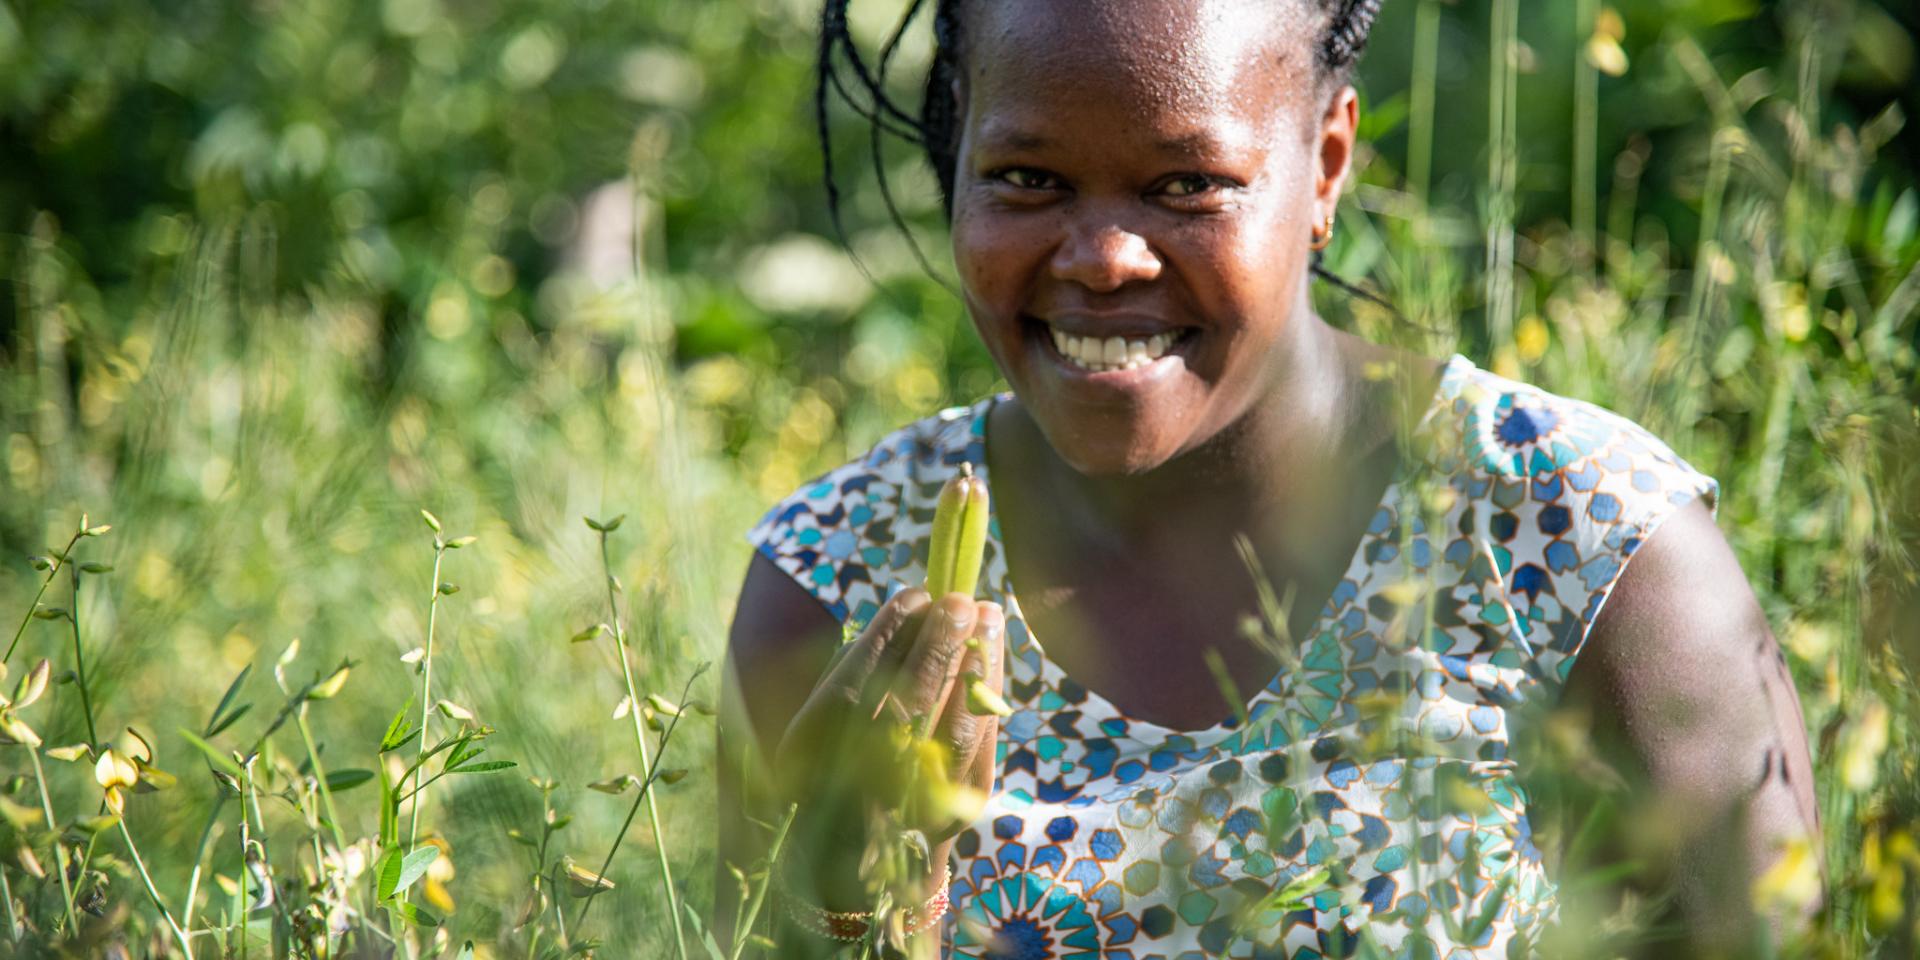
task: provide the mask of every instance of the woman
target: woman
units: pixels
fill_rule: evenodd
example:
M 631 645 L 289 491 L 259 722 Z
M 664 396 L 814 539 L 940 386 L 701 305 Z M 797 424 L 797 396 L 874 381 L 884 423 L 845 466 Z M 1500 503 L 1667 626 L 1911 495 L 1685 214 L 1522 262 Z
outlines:
M 1307 298 L 1314 253 L 1329 237 L 1356 143 L 1357 97 L 1346 81 L 1378 9 L 1378 0 L 942 0 L 934 16 L 938 46 L 920 117 L 875 110 L 888 126 L 913 125 L 947 197 L 961 295 L 1012 393 L 909 426 L 776 506 L 759 527 L 732 634 L 736 742 L 751 741 L 772 759 L 775 778 L 755 814 L 798 803 L 774 936 L 782 955 L 812 956 L 867 928 L 878 889 L 910 945 L 940 940 L 957 957 L 1347 956 L 1366 938 L 1388 955 L 1503 957 L 1538 944 L 1558 908 L 1512 748 L 1556 705 L 1585 705 L 1591 732 L 1674 840 L 1641 875 L 1672 877 L 1680 936 L 1696 956 L 1741 949 L 1752 931 L 1746 890 L 1784 838 L 1814 829 L 1812 782 L 1797 700 L 1751 591 L 1711 517 L 1716 487 L 1641 428 L 1604 410 L 1489 374 L 1458 355 L 1440 362 L 1369 343 L 1322 322 Z M 996 524 L 978 600 L 916 591 L 935 494 L 965 464 L 989 479 Z M 886 732 L 919 722 L 957 782 L 991 796 L 977 813 L 902 806 L 901 757 Z M 767 837 L 724 813 L 722 857 L 750 863 Z M 1013 710 L 1003 719 L 966 709 L 965 675 L 998 687 Z M 844 3 L 829 3 L 823 52 L 846 48 Z M 922 855 L 892 856 L 902 836 L 925 840 Z M 734 774 L 722 794 L 756 787 Z

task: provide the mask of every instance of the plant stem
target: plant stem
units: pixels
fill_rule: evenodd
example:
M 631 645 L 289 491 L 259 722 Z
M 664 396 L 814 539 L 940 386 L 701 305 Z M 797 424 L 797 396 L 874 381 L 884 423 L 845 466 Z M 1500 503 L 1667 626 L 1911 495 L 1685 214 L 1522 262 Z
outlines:
M 54 578 L 65 564 L 73 549 L 83 534 L 75 533 L 70 540 L 66 547 L 57 557 L 49 558 L 53 563 L 49 569 L 25 615 L 17 628 L 4 657 L 0 657 L 0 665 L 9 661 L 35 611 L 39 610 L 39 603 Z
M 570 943 L 563 909 L 558 898 L 560 891 L 565 887 L 557 878 L 560 865 L 556 863 L 548 881 L 554 893 L 555 901 L 555 916 L 558 928 L 557 933 L 561 944 L 565 945 Z M 578 919 L 583 922 L 587 907 L 583 905 L 582 913 Z M 593 898 L 589 897 L 586 901 L 587 905 L 591 904 Z M 632 814 L 630 811 L 627 822 L 631 822 Z
M 16 944 L 21 938 L 21 931 L 14 907 L 10 884 L 7 879 L 5 866 L 0 866 L 0 898 L 5 900 L 8 928 L 8 938 Z
M 1412 84 L 1408 144 L 1407 175 L 1409 189 L 1423 204 L 1430 192 L 1438 32 L 1440 15 L 1439 0 L 1421 0 L 1416 8 L 1415 35 L 1412 66 Z
M 661 738 L 660 751 L 653 759 L 639 788 L 639 792 L 628 812 L 599 870 L 601 876 L 605 875 L 627 831 L 643 803 L 652 806 L 651 789 L 658 778 L 658 765 L 685 710 L 671 718 Z M 683 688 L 680 702 L 684 704 L 693 683 L 707 667 L 703 664 L 696 669 Z M 574 926 L 580 929 L 596 896 L 586 898 Z M 674 909 L 679 910 L 677 897 L 670 886 L 667 891 L 670 904 Z M 661 846 L 661 858 L 664 863 L 666 858 L 665 849 Z M 684 959 L 684 944 L 682 940 L 681 951 Z M 680 926 L 676 920 L 676 930 Z
M 216 796 L 216 803 L 207 820 L 197 844 L 193 868 L 190 875 L 188 890 L 183 908 L 182 926 L 191 927 L 196 906 L 197 893 L 201 877 L 204 857 L 220 815 L 223 811 L 226 798 L 222 796 Z
M 754 893 L 743 915 L 737 922 L 729 960 L 738 960 L 756 922 L 768 889 L 772 886 L 775 873 L 779 868 L 779 857 L 787 835 L 797 812 L 797 804 L 789 804 L 788 809 L 775 833 L 769 852 L 767 878 Z
M 423 668 L 421 703 L 421 725 L 414 776 L 416 794 L 421 789 L 420 778 L 424 774 L 430 717 L 433 702 L 430 695 L 435 634 L 437 622 L 437 607 L 440 596 L 440 574 L 445 547 L 436 547 L 432 578 L 432 587 Z M 423 798 L 414 797 L 410 818 L 408 850 L 417 843 L 419 813 Z M 403 891 L 402 901 L 408 896 Z
M 1488 342 L 1496 362 L 1513 346 L 1514 276 L 1514 227 L 1517 168 L 1517 38 L 1518 0 L 1493 0 L 1490 46 L 1489 123 L 1493 149 L 1489 150 L 1486 255 L 1486 301 Z
M 1597 13 L 1595 0 L 1577 0 L 1575 16 L 1574 87 L 1575 123 L 1573 153 L 1573 189 L 1571 201 L 1576 255 L 1590 271 L 1597 248 L 1597 156 L 1598 72 L 1584 52 L 1595 32 Z
M 185 931 L 176 921 L 164 903 L 155 887 L 123 817 L 117 822 L 121 833 L 149 896 L 179 943 L 184 956 L 189 960 L 193 958 L 192 945 Z
M 303 702 L 296 713 L 296 725 L 300 732 L 314 775 L 319 795 L 325 810 L 337 849 L 343 855 L 347 846 L 327 781 L 326 774 L 306 719 L 307 703 Z
M 656 761 L 650 756 L 642 720 L 642 702 L 635 686 L 626 644 L 626 634 L 620 613 L 610 559 L 607 531 L 601 530 L 599 535 L 604 577 L 611 620 L 626 694 L 629 699 L 634 738 L 647 778 L 651 780 Z M 655 838 L 662 886 L 668 900 L 675 939 L 676 953 L 681 960 L 685 960 L 685 939 L 680 918 L 680 905 L 672 876 L 666 840 L 661 829 L 655 800 L 650 790 L 643 786 L 641 798 L 645 801 L 651 829 Z M 580 921 L 584 921 L 587 906 L 583 906 Z M 662 755 L 666 745 L 663 736 Z M 608 861 L 610 866 L 612 854 L 610 850 Z
M 65 924 L 77 934 L 78 922 L 75 916 L 72 890 L 67 875 L 67 853 L 62 842 L 47 788 L 43 768 L 38 755 L 38 748 L 29 746 L 27 749 L 33 765 L 44 814 L 49 831 L 53 833 L 56 867 L 59 875 L 66 913 Z
M 80 592 L 81 574 L 78 566 L 73 566 L 70 571 L 73 589 L 72 608 L 69 613 L 75 660 L 76 682 L 82 703 L 87 726 L 89 746 L 95 746 L 100 742 L 96 731 L 93 710 L 91 705 L 81 635 L 80 612 Z

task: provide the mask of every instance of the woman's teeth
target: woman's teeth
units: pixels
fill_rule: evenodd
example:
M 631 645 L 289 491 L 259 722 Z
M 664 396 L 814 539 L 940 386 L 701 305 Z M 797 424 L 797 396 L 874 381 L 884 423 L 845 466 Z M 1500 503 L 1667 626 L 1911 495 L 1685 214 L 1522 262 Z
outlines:
M 1073 365 L 1091 372 L 1106 372 L 1132 369 L 1146 365 L 1164 356 L 1176 337 L 1171 334 L 1157 334 L 1149 338 L 1095 337 L 1083 337 L 1048 328 L 1057 351 Z

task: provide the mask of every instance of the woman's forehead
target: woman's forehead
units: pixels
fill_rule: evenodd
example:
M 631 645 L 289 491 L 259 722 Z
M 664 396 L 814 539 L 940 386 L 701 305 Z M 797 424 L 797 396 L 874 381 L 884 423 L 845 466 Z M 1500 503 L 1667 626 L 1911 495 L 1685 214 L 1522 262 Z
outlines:
M 1084 99 L 1134 111 L 1238 112 L 1236 106 L 1267 114 L 1287 99 L 1308 99 L 1313 89 L 1314 43 L 1318 19 L 1302 0 L 961 0 L 968 95 L 992 102 L 1007 97 Z

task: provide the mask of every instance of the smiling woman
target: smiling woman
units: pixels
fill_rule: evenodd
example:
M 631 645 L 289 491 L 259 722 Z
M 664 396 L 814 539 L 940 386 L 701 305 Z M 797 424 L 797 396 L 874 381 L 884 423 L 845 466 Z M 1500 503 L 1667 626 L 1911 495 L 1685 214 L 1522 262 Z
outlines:
M 892 104 L 852 49 L 841 3 L 823 17 L 821 98 L 844 85 L 834 58 L 852 57 L 875 122 L 922 144 L 944 190 L 962 299 L 1011 391 L 909 426 L 775 506 L 750 536 L 757 549 L 732 630 L 733 742 L 772 757 L 769 777 L 728 772 L 722 857 L 750 863 L 758 840 L 738 817 L 780 800 L 799 805 L 775 940 L 784 956 L 815 956 L 846 937 L 968 958 L 1347 956 L 1369 943 L 1390 956 L 1509 957 L 1538 948 L 1560 910 L 1551 852 L 1536 847 L 1522 742 L 1539 734 L 1556 704 L 1587 708 L 1586 729 L 1675 831 L 1649 875 L 1673 876 L 1679 936 L 1697 954 L 1740 949 L 1752 932 L 1745 890 L 1783 840 L 1814 828 L 1807 753 L 1796 701 L 1757 605 L 1710 515 L 1718 487 L 1641 427 L 1602 409 L 1481 370 L 1464 357 L 1424 358 L 1338 331 L 1313 313 L 1307 287 L 1354 157 L 1359 107 L 1347 79 L 1378 3 L 940 0 L 934 13 L 937 50 L 917 117 Z M 987 477 L 995 500 L 987 563 L 977 590 L 931 598 L 920 589 L 934 494 L 963 467 Z M 1005 720 L 965 710 L 959 676 L 1004 676 Z M 949 788 L 932 808 L 902 800 L 900 770 Z

